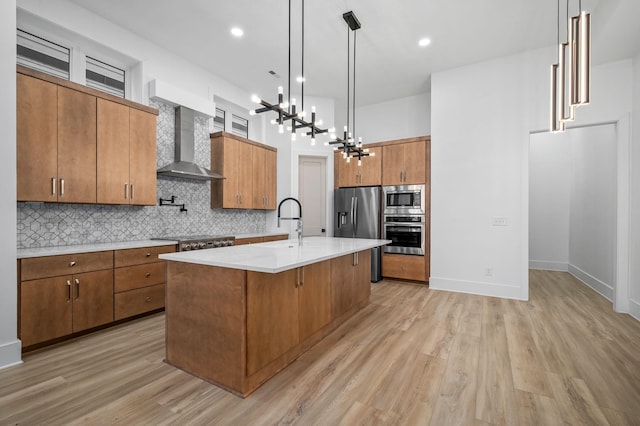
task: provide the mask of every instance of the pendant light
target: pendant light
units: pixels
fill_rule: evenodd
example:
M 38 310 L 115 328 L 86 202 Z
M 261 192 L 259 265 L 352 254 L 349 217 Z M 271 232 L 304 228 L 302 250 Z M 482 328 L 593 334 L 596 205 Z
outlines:
M 257 109 L 250 111 L 251 116 L 269 111 L 277 112 L 277 118 L 270 122 L 277 125 L 279 133 L 284 133 L 285 122 L 291 122 L 287 128 L 291 133 L 291 140 L 296 141 L 297 130 L 302 129 L 306 129 L 303 135 L 307 135 L 311 136 L 311 145 L 315 145 L 316 135 L 330 132 L 328 130 L 319 128 L 321 121 L 316 119 L 315 105 L 311 109 L 311 122 L 305 121 L 304 88 L 305 81 L 304 72 L 304 0 L 301 1 L 301 75 L 298 79 L 301 85 L 301 108 L 297 112 L 297 106 L 296 99 L 291 97 L 291 0 L 289 0 L 288 5 L 288 76 L 288 86 L 287 101 L 284 100 L 284 91 L 282 85 L 277 88 L 278 99 L 277 103 L 272 104 L 262 99 L 256 95 L 252 95 L 252 101 L 260 105 Z
M 352 158 L 356 158 L 358 162 L 358 166 L 361 166 L 363 157 L 372 156 L 376 155 L 368 149 L 362 147 L 362 138 L 358 138 L 356 143 L 356 116 L 355 112 L 356 106 L 356 64 L 357 42 L 357 30 L 361 28 L 361 24 L 352 10 L 343 14 L 343 18 L 347 24 L 347 116 L 346 123 L 343 129 L 343 137 L 339 138 L 332 132 L 330 136 L 333 140 L 325 143 L 325 145 L 334 145 L 334 151 L 341 151 L 342 155 L 346 162 L 350 162 Z M 353 77 L 351 74 L 351 50 L 350 33 L 353 32 Z M 352 96 L 352 103 L 353 113 L 350 124 L 350 99 Z M 353 80 L 353 94 L 351 94 L 351 80 Z

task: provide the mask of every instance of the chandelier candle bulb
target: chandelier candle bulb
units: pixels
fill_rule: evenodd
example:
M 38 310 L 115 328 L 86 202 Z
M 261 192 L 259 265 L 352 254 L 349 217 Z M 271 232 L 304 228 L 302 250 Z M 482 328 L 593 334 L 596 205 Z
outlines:
M 579 73 L 580 77 L 579 90 L 579 104 L 588 104 L 590 101 L 590 47 L 591 43 L 590 36 L 590 15 L 584 11 L 581 11 L 579 17 L 579 36 L 578 40 L 579 46 Z

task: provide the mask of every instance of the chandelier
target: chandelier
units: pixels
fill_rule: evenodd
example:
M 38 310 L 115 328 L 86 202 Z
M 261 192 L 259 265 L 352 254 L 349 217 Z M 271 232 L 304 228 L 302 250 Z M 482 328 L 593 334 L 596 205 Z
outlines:
M 355 139 L 356 123 L 356 116 L 355 112 L 356 102 L 356 50 L 357 44 L 356 31 L 361 28 L 361 24 L 352 10 L 343 14 L 343 18 L 347 24 L 347 117 L 343 132 L 343 138 L 337 137 L 335 133 L 329 134 L 332 140 L 324 143 L 328 146 L 333 145 L 335 151 L 341 151 L 342 155 L 346 162 L 350 162 L 351 158 L 357 158 L 358 162 L 358 166 L 361 166 L 363 157 L 372 156 L 376 154 L 362 147 L 362 138 Z M 351 75 L 351 50 L 350 33 L 353 32 L 353 75 Z M 350 97 L 352 97 L 352 105 L 353 111 L 351 123 L 350 122 Z M 353 79 L 353 94 L 351 95 L 350 85 Z
M 575 108 L 581 105 L 587 105 L 590 101 L 590 73 L 591 39 L 590 14 L 582 10 L 581 0 L 579 2 L 579 15 L 569 18 L 569 0 L 566 0 L 566 42 L 560 43 L 560 0 L 557 1 L 557 49 L 558 63 L 551 65 L 551 116 L 550 131 L 555 132 L 565 131 L 565 123 L 575 119 Z
M 301 48 L 301 75 L 297 80 L 301 85 L 301 107 L 298 111 L 295 97 L 291 99 L 291 0 L 288 1 L 288 81 L 287 100 L 284 99 L 284 90 L 282 86 L 278 86 L 278 98 L 277 102 L 272 104 L 262 99 L 256 95 L 252 95 L 252 101 L 261 106 L 254 110 L 250 111 L 250 115 L 260 114 L 265 112 L 272 111 L 277 114 L 277 118 L 270 122 L 278 126 L 279 133 L 284 133 L 285 128 L 285 124 L 289 123 L 287 130 L 291 132 L 291 140 L 295 142 L 296 138 L 297 130 L 303 130 L 302 134 L 311 136 L 311 145 L 315 145 L 315 140 L 317 135 L 330 132 L 329 130 L 320 128 L 321 120 L 317 120 L 316 115 L 315 106 L 311 106 L 311 121 L 306 121 L 306 113 L 304 103 L 304 85 L 305 81 L 304 72 L 304 0 L 302 0 L 301 23 L 301 35 L 302 39 Z

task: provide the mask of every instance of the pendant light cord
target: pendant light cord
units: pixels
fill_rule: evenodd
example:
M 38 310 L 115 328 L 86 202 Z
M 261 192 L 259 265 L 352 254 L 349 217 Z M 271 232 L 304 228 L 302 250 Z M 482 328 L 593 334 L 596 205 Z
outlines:
M 350 45 L 350 35 L 349 30 L 350 32 L 349 26 L 347 26 L 347 120 L 346 124 L 347 130 L 347 134 L 345 135 L 345 139 L 348 139 L 349 124 L 350 102 Z
M 557 0 L 557 54 L 559 58 L 560 50 L 560 44 L 559 42 L 560 38 L 559 34 L 560 30 L 560 0 Z
M 288 92 L 287 96 L 288 104 L 288 111 L 291 112 L 291 0 L 289 0 L 288 5 L 288 11 L 289 15 L 288 24 Z
M 302 27 L 301 32 L 302 30 L 301 40 L 302 44 L 301 73 L 302 80 L 301 83 L 301 112 L 305 113 L 304 104 L 304 86 L 305 82 L 304 65 L 304 38 L 305 30 L 304 32 L 305 20 L 305 15 L 304 0 L 302 0 Z M 295 121 L 294 124 L 295 126 Z
M 353 112 L 353 119 L 352 117 L 353 125 L 352 134 L 355 142 L 356 134 L 356 115 L 355 111 L 356 107 L 356 46 L 357 34 L 354 29 L 354 47 L 353 52 L 354 50 L 353 57 L 353 106 L 352 104 Z

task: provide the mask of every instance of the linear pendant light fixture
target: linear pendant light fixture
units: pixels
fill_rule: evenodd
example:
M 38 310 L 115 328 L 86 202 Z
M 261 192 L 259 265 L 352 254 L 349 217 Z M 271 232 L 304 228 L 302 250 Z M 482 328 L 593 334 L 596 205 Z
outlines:
M 291 131 L 291 140 L 296 141 L 296 133 L 298 129 L 306 129 L 306 133 L 302 134 L 311 136 L 311 145 L 315 145 L 316 135 L 330 132 L 329 130 L 319 128 L 322 122 L 316 119 L 315 105 L 311 109 L 311 122 L 305 120 L 306 112 L 304 109 L 304 86 L 305 82 L 304 71 L 304 0 L 301 1 L 301 20 L 302 24 L 301 29 L 301 76 L 297 79 L 301 86 L 301 107 L 300 111 L 296 111 L 296 99 L 291 97 L 291 0 L 288 1 L 288 21 L 289 25 L 288 30 L 288 86 L 287 101 L 284 100 L 284 91 L 282 86 L 278 86 L 278 99 L 277 103 L 273 104 L 263 100 L 257 95 L 252 95 L 252 101 L 262 106 L 249 112 L 253 115 L 271 111 L 277 113 L 277 118 L 271 121 L 274 124 L 278 125 L 279 133 L 284 133 L 284 127 L 286 122 L 291 122 L 287 129 Z
M 581 0 L 579 2 L 579 15 L 569 18 L 569 0 L 566 0 L 567 41 L 563 44 L 559 42 L 560 24 L 560 1 L 558 0 L 557 15 L 558 19 L 557 26 L 558 63 L 551 66 L 551 82 L 550 131 L 559 133 L 565 129 L 565 122 L 575 120 L 575 108 L 581 105 L 587 105 L 590 101 L 590 70 L 591 44 L 590 15 L 582 10 Z
M 334 145 L 334 151 L 342 151 L 342 155 L 346 162 L 350 162 L 352 158 L 357 158 L 358 166 L 362 166 L 362 157 L 375 156 L 375 152 L 369 152 L 369 149 L 362 147 L 362 138 L 355 139 L 356 123 L 356 116 L 355 112 L 356 102 L 356 59 L 357 35 L 356 31 L 361 28 L 361 24 L 352 10 L 343 14 L 343 18 L 347 24 L 347 109 L 347 119 L 342 138 L 337 137 L 334 132 L 330 134 L 332 141 L 325 142 L 325 146 Z M 353 75 L 352 77 L 350 69 L 351 58 L 350 49 L 351 45 L 350 40 L 350 34 L 352 31 L 354 36 L 353 47 Z M 352 119 L 352 125 L 350 128 L 350 96 L 352 96 L 352 106 L 353 110 Z M 351 80 L 353 80 L 353 95 L 350 89 Z

